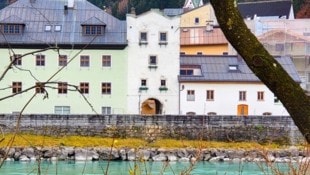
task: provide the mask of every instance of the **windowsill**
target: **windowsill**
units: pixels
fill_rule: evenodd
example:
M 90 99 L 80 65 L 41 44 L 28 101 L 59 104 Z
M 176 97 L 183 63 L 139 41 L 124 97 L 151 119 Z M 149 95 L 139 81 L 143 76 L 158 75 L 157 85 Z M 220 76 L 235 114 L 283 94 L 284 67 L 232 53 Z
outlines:
M 168 89 L 168 88 L 164 86 L 160 86 L 162 87 L 159 87 L 159 91 L 167 91 Z
M 146 41 L 139 41 L 139 45 L 147 45 L 149 43 Z
M 141 86 L 140 88 L 139 86 L 139 91 L 147 91 L 148 89 L 149 88 L 145 86 Z
M 159 45 L 167 45 L 169 43 L 166 41 L 159 41 Z
M 148 68 L 151 69 L 157 69 L 158 66 L 156 65 L 149 65 Z

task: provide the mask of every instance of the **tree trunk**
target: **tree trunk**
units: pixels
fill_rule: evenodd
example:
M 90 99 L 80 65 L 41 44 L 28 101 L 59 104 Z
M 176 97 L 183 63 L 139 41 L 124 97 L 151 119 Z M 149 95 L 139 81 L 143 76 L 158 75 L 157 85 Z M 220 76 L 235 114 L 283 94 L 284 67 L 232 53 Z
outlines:
M 211 3 L 220 26 L 227 39 L 230 43 L 242 57 L 253 72 L 278 98 L 282 103 L 289 113 L 295 124 L 303 135 L 308 143 L 310 143 L 310 98 L 305 93 L 298 83 L 296 83 L 275 59 L 267 51 L 247 27 L 243 20 L 243 19 L 238 10 L 236 5 L 235 0 L 211 0 Z

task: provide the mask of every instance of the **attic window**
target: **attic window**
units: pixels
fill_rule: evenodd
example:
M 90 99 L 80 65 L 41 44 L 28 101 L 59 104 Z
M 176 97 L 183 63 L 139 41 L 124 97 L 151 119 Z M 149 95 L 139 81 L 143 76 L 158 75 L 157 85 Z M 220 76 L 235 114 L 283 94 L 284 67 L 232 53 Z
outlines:
M 55 30 L 57 32 L 61 31 L 61 25 L 55 25 L 54 31 Z
M 84 25 L 83 28 L 83 34 L 86 35 L 103 35 L 104 31 L 104 27 L 106 26 L 103 25 Z
M 237 71 L 238 69 L 238 65 L 229 65 L 229 71 Z
M 52 27 L 51 25 L 46 25 L 45 27 L 45 31 L 51 31 Z
M 1 25 L 1 31 L 5 34 L 18 34 L 22 33 L 22 29 L 23 25 L 21 24 L 3 24 L 5 25 Z

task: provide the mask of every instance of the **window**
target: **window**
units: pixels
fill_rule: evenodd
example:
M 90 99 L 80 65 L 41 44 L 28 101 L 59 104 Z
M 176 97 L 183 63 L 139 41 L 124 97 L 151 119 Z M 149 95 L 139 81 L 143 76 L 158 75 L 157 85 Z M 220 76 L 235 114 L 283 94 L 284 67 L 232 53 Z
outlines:
M 16 65 L 21 66 L 22 64 L 22 55 L 20 54 L 13 54 L 15 55 L 11 56 L 11 61 L 13 61 L 13 65 Z
M 37 55 L 36 56 L 36 66 L 45 66 L 45 55 L 39 54 Z
M 103 55 L 102 58 L 102 67 L 111 67 L 111 56 L 109 55 Z
M 239 101 L 246 101 L 246 91 L 239 91 Z
M 259 101 L 263 101 L 264 99 L 264 92 L 262 91 L 258 91 L 257 94 L 257 100 Z
M 195 24 L 199 24 L 199 18 L 197 16 L 195 19 Z
M 45 27 L 45 31 L 51 31 L 52 26 L 50 25 L 46 25 Z
M 229 71 L 237 71 L 238 69 L 238 65 L 229 65 Z
M 102 25 L 87 25 L 83 26 L 83 34 L 86 35 L 103 35 L 104 31 L 104 26 Z
M 22 31 L 22 26 L 24 25 L 16 24 L 5 24 L 1 26 L 1 30 L 2 30 L 4 34 L 20 34 Z
M 85 94 L 89 94 L 89 83 L 87 82 L 81 82 L 80 85 L 80 93 Z
M 59 82 L 58 85 L 58 94 L 67 94 L 68 88 L 67 90 L 67 86 L 68 86 L 66 82 Z
M 111 83 L 102 83 L 102 94 L 111 94 Z
M 195 91 L 193 90 L 188 90 L 187 93 L 187 101 L 195 101 Z
M 185 55 L 185 52 L 180 52 L 180 55 Z
M 149 65 L 157 65 L 157 56 L 150 56 L 149 59 Z
M 70 106 L 55 106 L 54 109 L 54 113 L 57 114 L 63 115 L 70 114 Z
M 147 43 L 147 32 L 140 32 L 140 43 Z
M 163 87 L 167 86 L 166 85 L 166 80 L 162 79 L 160 82 L 160 85 Z
M 165 32 L 160 32 L 159 37 L 159 43 L 162 44 L 166 44 L 167 42 L 167 33 Z
M 67 66 L 67 55 L 59 55 L 58 61 L 59 59 L 58 63 L 59 61 L 59 66 Z
M 206 99 L 207 101 L 211 101 L 214 100 L 214 90 L 207 90 L 206 93 Z
M 280 103 L 280 99 L 279 101 L 278 97 L 274 96 L 274 103 Z
M 193 69 L 187 69 L 181 68 L 180 73 L 180 75 L 193 75 L 194 73 Z
M 308 81 L 310 84 L 310 72 L 308 72 Z
M 203 55 L 203 53 L 201 52 L 197 52 L 197 55 Z
M 88 55 L 81 55 L 80 58 L 80 66 L 83 67 L 89 67 L 90 63 L 90 59 Z
M 12 82 L 12 93 L 16 94 L 14 93 L 20 93 L 22 90 L 22 82 Z
M 35 92 L 39 94 L 44 93 L 45 92 L 44 85 L 42 83 L 38 82 L 34 85 L 37 86 L 35 88 Z
M 147 86 L 147 80 L 146 79 L 142 79 L 141 82 L 141 86 Z
M 102 108 L 102 114 L 108 115 L 111 114 L 111 107 L 105 106 L 103 107 Z
M 54 31 L 58 32 L 61 31 L 62 26 L 60 25 L 55 25 Z

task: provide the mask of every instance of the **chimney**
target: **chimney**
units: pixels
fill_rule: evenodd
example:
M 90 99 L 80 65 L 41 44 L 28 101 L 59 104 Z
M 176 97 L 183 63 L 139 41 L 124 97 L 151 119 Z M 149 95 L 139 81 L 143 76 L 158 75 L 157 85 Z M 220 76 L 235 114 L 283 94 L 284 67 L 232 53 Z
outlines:
M 74 8 L 74 0 L 68 0 L 68 8 Z
M 136 15 L 135 8 L 133 7 L 131 7 L 131 12 L 130 13 L 134 15 Z

